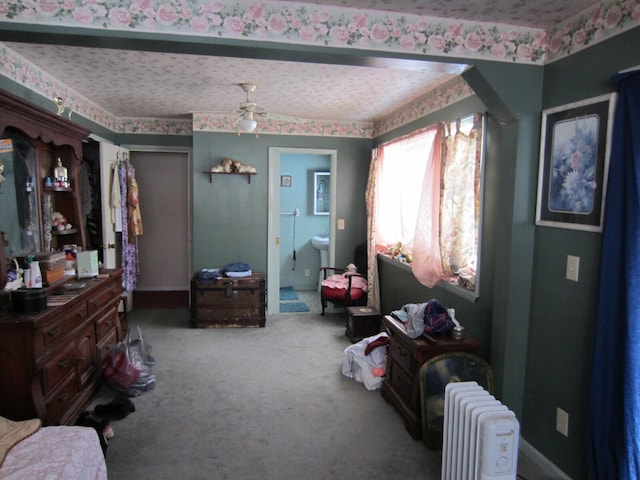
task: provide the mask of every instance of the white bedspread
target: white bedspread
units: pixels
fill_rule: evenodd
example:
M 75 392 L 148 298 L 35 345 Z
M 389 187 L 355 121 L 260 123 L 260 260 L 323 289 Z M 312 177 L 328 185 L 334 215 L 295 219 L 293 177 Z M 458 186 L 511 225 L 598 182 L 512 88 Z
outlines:
M 96 431 L 88 427 L 66 426 L 41 427 L 37 432 L 15 445 L 7 454 L 4 462 L 0 471 L 0 480 L 107 480 L 106 464 Z

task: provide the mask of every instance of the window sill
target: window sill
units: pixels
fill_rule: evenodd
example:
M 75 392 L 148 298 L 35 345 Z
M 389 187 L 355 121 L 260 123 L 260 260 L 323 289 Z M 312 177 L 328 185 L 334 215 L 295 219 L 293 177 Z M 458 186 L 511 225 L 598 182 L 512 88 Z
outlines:
M 441 288 L 444 290 L 454 294 L 472 303 L 474 303 L 478 298 L 478 294 L 460 286 L 441 281 L 433 288 Z M 393 266 L 403 271 L 409 272 L 412 276 L 413 274 L 411 264 L 395 260 L 388 255 L 379 252 L 377 255 L 378 260 Z

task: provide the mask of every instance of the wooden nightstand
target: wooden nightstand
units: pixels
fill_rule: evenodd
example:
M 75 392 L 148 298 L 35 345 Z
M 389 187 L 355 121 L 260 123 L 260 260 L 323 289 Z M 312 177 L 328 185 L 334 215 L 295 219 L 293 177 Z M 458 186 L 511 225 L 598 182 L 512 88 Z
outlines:
M 381 391 L 383 398 L 397 409 L 404 419 L 406 429 L 415 440 L 420 440 L 422 436 L 421 407 L 419 373 L 421 366 L 429 359 L 446 352 L 458 351 L 475 352 L 480 346 L 479 341 L 466 333 L 459 339 L 446 335 L 429 335 L 435 340 L 431 341 L 423 336 L 413 339 L 408 336 L 402 324 L 390 316 L 383 316 L 383 324 L 390 338 L 385 376 Z
M 381 313 L 375 307 L 369 306 L 353 306 L 346 308 L 348 317 L 346 327 L 345 335 L 348 336 L 352 343 L 356 343 L 364 338 L 378 334 L 381 330 Z

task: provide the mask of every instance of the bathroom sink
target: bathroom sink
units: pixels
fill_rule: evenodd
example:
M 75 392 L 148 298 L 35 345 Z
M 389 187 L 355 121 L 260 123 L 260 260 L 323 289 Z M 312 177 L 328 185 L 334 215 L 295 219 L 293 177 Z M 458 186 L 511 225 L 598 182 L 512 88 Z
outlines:
M 325 233 L 326 234 L 318 234 L 313 236 L 311 242 L 313 246 L 319 250 L 328 250 L 329 244 L 329 235 Z

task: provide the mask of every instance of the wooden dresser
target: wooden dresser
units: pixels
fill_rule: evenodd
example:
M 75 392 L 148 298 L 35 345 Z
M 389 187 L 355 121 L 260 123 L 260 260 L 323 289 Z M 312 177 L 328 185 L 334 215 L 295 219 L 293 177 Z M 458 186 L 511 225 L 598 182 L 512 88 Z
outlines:
M 90 401 L 91 396 L 102 380 L 101 362 L 111 346 L 124 338 L 118 312 L 121 290 L 121 270 L 107 272 L 108 278 L 61 281 L 49 288 L 49 300 L 54 299 L 59 294 L 65 296 L 58 299 L 69 299 L 62 305 L 49 307 L 37 313 L 25 314 L 0 313 L 0 415 L 15 420 L 20 420 L 39 417 L 45 425 L 72 424 Z M 65 288 L 72 282 L 75 288 Z
M 247 327 L 264 327 L 266 319 L 265 282 L 265 274 L 253 272 L 251 276 L 238 278 L 223 277 L 217 280 L 205 280 L 200 272 L 193 276 L 191 283 L 191 318 L 193 327 L 202 328 Z
M 419 375 L 420 367 L 428 360 L 440 354 L 455 351 L 463 351 L 472 352 L 478 350 L 480 342 L 467 333 L 460 339 L 456 339 L 448 335 L 430 335 L 435 341 L 430 341 L 424 336 L 413 339 L 408 336 L 403 325 L 390 316 L 384 316 L 383 321 L 384 327 L 390 338 L 385 376 L 381 392 L 384 399 L 395 407 L 403 417 L 407 431 L 418 441 L 422 438 L 421 404 Z

